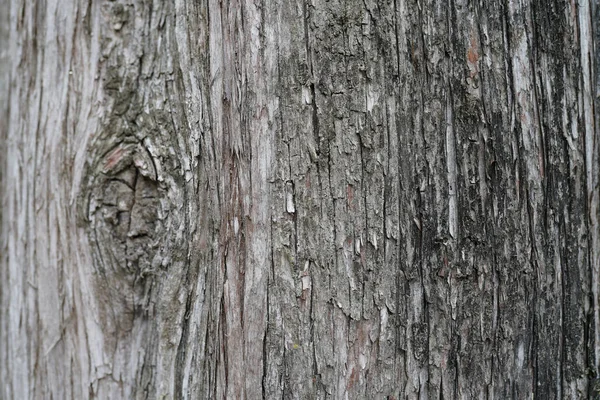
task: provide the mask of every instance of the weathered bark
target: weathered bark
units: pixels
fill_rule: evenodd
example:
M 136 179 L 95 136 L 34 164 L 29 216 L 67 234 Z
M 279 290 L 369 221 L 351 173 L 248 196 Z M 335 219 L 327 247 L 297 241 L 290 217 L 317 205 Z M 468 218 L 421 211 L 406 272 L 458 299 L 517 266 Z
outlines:
M 598 0 L 449 1 L 417 0 L 265 0 L 141 1 L 12 0 L 1 3 L 0 122 L 0 397 L 5 399 L 128 398 L 396 398 L 419 399 L 591 398 L 599 393 L 600 336 L 599 113 L 600 18 Z

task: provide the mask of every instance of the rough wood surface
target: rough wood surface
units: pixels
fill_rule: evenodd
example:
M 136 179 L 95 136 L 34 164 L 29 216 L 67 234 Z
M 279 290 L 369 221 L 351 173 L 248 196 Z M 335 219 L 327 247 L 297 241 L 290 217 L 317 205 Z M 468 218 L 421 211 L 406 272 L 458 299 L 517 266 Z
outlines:
M 342 0 L 114 0 L 2 0 L 0 8 L 0 398 L 7 399 L 385 398 L 390 399 L 572 399 L 600 397 L 600 194 L 599 190 L 600 8 L 597 0 Z

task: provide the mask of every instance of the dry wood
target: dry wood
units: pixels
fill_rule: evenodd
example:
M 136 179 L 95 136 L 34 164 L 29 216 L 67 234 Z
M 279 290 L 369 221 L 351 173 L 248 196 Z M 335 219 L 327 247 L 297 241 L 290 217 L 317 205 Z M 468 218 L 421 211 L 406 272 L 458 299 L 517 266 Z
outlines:
M 600 14 L 597 0 L 200 0 L 45 0 L 3 0 L 0 9 L 0 398 L 7 399 L 385 398 L 390 399 L 571 399 L 600 397 L 600 243 L 599 172 Z

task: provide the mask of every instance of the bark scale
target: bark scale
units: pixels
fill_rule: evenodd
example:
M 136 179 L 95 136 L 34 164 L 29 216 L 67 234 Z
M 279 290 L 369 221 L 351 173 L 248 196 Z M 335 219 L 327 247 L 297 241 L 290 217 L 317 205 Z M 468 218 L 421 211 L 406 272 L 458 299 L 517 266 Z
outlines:
M 11 0 L 1 2 L 0 100 L 0 397 L 5 398 L 445 398 L 589 398 L 598 396 L 600 353 L 599 97 L 599 9 L 597 1 L 338 0 L 60 1 Z

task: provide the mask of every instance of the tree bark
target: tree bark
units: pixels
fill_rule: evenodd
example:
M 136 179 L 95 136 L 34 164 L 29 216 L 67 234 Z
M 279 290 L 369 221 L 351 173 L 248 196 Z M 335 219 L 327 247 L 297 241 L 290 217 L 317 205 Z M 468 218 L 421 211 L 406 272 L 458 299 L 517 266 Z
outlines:
M 7 0 L 0 3 L 0 116 L 0 397 L 6 399 L 384 398 L 391 399 L 517 399 L 600 398 L 600 210 L 599 206 L 600 8 L 597 0 L 448 0 L 215 0 L 166 2 L 157 0 Z

